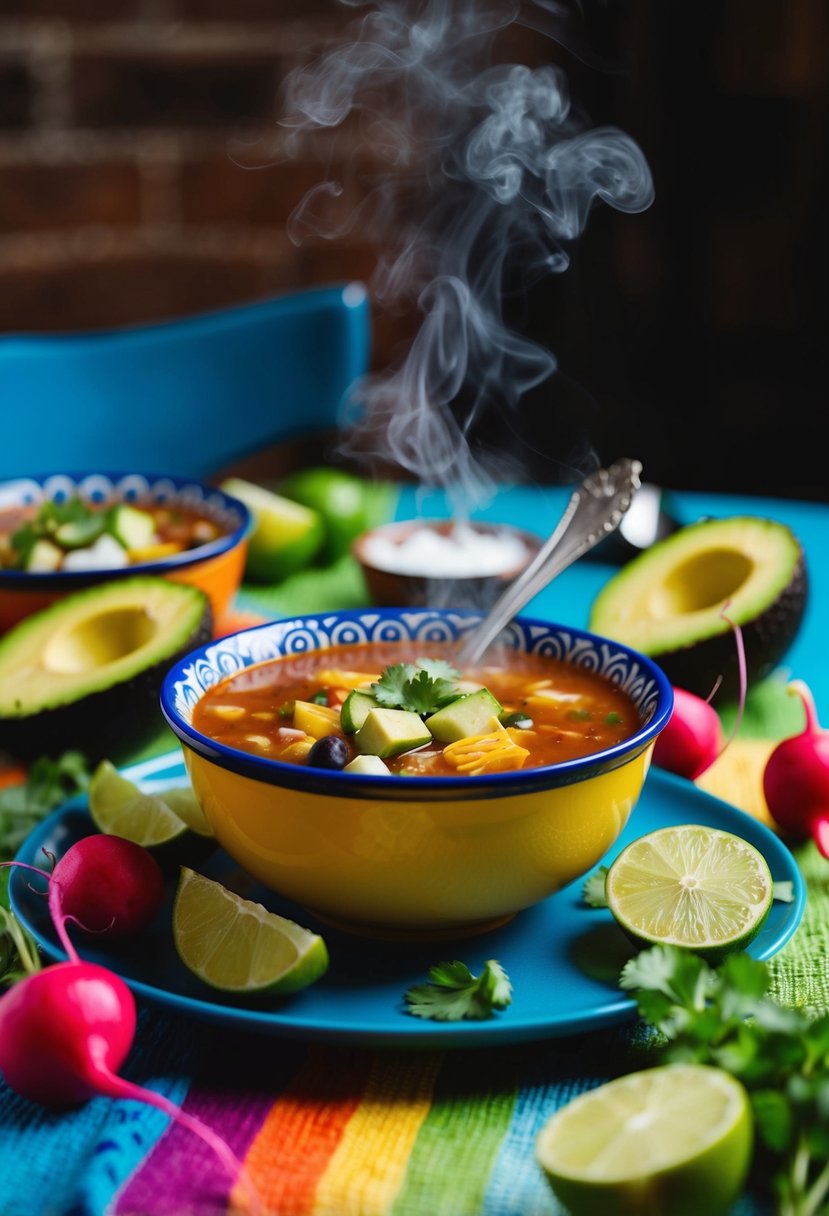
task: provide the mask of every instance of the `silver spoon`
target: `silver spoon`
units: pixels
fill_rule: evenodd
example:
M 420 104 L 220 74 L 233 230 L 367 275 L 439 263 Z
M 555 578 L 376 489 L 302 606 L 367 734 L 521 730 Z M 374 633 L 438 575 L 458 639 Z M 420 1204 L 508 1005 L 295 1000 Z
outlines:
M 623 458 L 587 477 L 573 493 L 557 526 L 531 563 L 502 593 L 484 618 L 465 638 L 454 661 L 461 669 L 476 664 L 488 647 L 528 601 L 555 577 L 617 528 L 641 484 L 642 465 L 639 461 Z

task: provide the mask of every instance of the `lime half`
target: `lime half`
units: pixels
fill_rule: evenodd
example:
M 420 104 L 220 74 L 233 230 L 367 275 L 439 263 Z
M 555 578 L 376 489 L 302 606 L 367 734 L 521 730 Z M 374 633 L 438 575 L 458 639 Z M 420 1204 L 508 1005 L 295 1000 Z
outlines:
M 643 836 L 629 844 L 608 868 L 605 891 L 609 908 L 622 929 L 639 945 L 669 944 L 689 948 L 713 962 L 732 951 L 745 948 L 759 932 L 772 906 L 773 880 L 766 860 L 755 847 L 734 833 L 692 824 L 665 827 Z
M 725 1071 L 705 1065 L 671 1064 L 629 1074 L 576 1097 L 549 1119 L 536 1139 L 536 1156 L 556 1196 L 574 1216 L 723 1216 L 744 1187 L 753 1147 L 753 1126 L 748 1097 L 741 1083 Z
M 264 582 L 277 582 L 310 564 L 317 555 L 324 540 L 325 532 L 323 519 L 318 511 L 241 478 L 231 477 L 221 484 L 222 490 L 242 501 L 254 513 L 254 527 L 248 542 L 246 572 L 252 579 Z
M 100 832 L 120 836 L 147 847 L 162 845 L 188 831 L 188 824 L 168 804 L 162 796 L 145 794 L 137 785 L 119 773 L 110 761 L 102 760 L 94 771 L 87 791 L 89 814 Z
M 218 883 L 182 865 L 173 910 L 173 937 L 179 956 L 187 968 L 212 987 L 232 992 L 290 994 L 308 986 L 324 975 L 330 959 L 324 939 L 290 920 L 268 911 L 260 904 L 246 900 Z

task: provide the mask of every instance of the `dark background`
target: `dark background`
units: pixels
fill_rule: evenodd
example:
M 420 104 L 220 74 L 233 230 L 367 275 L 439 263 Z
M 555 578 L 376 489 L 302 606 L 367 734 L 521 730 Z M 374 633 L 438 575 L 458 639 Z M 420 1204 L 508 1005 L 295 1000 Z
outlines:
M 640 143 L 655 179 L 655 201 L 647 212 L 632 217 L 598 206 L 575 249 L 569 272 L 535 289 L 529 311 L 529 332 L 548 340 L 559 360 L 560 374 L 528 401 L 527 446 L 560 416 L 569 417 L 573 444 L 587 431 L 603 462 L 624 454 L 642 459 L 646 477 L 666 486 L 829 500 L 827 465 L 827 217 L 829 209 L 829 8 L 815 0 L 729 0 L 691 5 L 664 0 L 635 0 L 631 3 L 585 5 L 583 28 L 603 67 L 581 63 L 572 54 L 559 54 L 573 89 L 596 122 L 619 125 Z
M 529 397 L 506 435 L 492 416 L 481 424 L 480 440 L 508 446 L 532 476 L 557 481 L 571 456 L 590 444 L 602 462 L 626 454 L 643 460 L 646 478 L 666 486 L 829 500 L 826 458 L 829 8 L 823 0 L 728 0 L 690 4 L 666 0 L 588 0 L 572 14 L 578 55 L 522 30 L 504 48 L 528 63 L 553 58 L 567 70 L 573 94 L 596 123 L 618 125 L 640 143 L 655 179 L 655 203 L 634 217 L 598 207 L 572 254 L 571 270 L 536 286 L 516 311 L 517 322 L 556 352 L 561 372 Z M 320 177 L 320 148 L 285 161 L 276 117 L 279 83 L 291 65 L 324 45 L 354 13 L 328 0 L 77 0 L 0 0 L 0 330 L 60 331 L 154 320 L 332 280 L 371 277 L 377 250 L 359 229 L 340 241 L 290 244 L 284 226 L 292 208 Z M 400 352 L 414 321 L 376 311 L 374 365 L 381 369 Z M 328 154 L 349 158 L 347 138 Z M 14 405 L 0 405 L 7 426 Z

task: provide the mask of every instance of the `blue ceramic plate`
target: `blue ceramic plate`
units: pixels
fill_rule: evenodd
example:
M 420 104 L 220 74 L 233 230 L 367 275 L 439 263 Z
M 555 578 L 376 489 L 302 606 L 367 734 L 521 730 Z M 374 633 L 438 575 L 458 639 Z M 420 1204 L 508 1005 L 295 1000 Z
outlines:
M 167 859 L 167 901 L 155 925 L 137 943 L 101 943 L 77 938 L 82 955 L 119 973 L 135 993 L 181 1013 L 223 1024 L 233 1029 L 368 1046 L 450 1048 L 534 1040 L 592 1030 L 634 1019 L 635 1003 L 617 987 L 618 975 L 631 950 L 607 909 L 592 909 L 582 901 L 582 879 L 513 919 L 508 925 L 480 937 L 423 945 L 400 945 L 356 939 L 316 924 L 307 912 L 260 887 L 219 849 L 194 840 L 193 855 Z M 180 860 L 276 912 L 323 932 L 332 958 L 329 971 L 316 985 L 279 1003 L 229 997 L 205 986 L 186 970 L 174 951 L 170 929 L 171 904 Z M 623 835 L 602 861 L 605 865 L 632 839 L 666 825 L 693 822 L 734 832 L 754 844 L 765 855 L 775 881 L 790 881 L 794 896 L 793 902 L 777 901 L 749 953 L 767 960 L 787 942 L 799 924 L 805 904 L 805 886 L 792 854 L 770 830 L 747 814 L 704 793 L 683 779 L 652 768 L 641 798 Z M 487 959 L 495 958 L 505 967 L 513 983 L 513 1004 L 486 1021 L 438 1023 L 407 1014 L 403 994 L 412 984 L 425 981 L 428 967 L 441 960 L 460 958 L 476 973 Z M 42 866 L 44 848 L 59 856 L 76 840 L 94 830 L 83 799 L 75 799 L 49 817 L 23 844 L 17 860 Z M 43 898 L 30 890 L 30 874 L 16 869 L 10 881 L 12 908 L 51 959 L 65 958 L 52 931 Z M 123 770 L 149 792 L 187 782 L 182 761 L 178 753 Z

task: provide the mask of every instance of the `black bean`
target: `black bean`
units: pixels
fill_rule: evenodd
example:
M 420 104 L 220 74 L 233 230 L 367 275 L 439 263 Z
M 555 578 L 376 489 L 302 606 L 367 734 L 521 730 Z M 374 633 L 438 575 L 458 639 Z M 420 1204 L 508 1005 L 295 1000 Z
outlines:
M 330 769 L 340 770 L 348 763 L 350 756 L 350 751 L 347 743 L 340 736 L 330 735 L 321 738 L 316 741 L 308 753 L 307 763 L 313 766 Z

